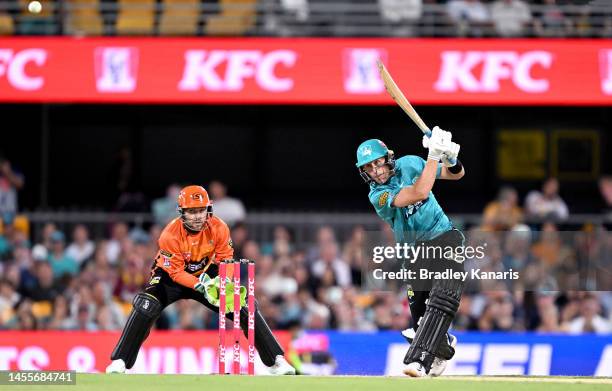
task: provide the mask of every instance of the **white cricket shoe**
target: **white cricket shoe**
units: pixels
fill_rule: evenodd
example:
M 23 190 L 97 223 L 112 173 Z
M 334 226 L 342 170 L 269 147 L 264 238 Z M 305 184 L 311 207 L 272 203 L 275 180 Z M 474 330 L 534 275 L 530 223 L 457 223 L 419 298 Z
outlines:
M 423 377 L 427 376 L 426 370 L 425 369 L 421 363 L 417 362 L 413 362 L 409 364 L 408 364 L 403 371 L 408 376 L 417 378 L 419 377 Z
M 116 359 L 118 360 L 114 360 L 107 366 L 106 371 L 107 374 L 114 373 L 125 373 L 126 369 L 126 367 L 125 362 L 121 359 Z
M 441 375 L 447 367 L 448 361 L 441 358 L 436 357 L 433 362 L 432 366 L 430 370 L 429 375 L 433 377 L 437 377 Z M 457 344 L 457 339 L 453 334 L 447 334 L 449 342 L 449 345 L 455 348 Z
M 269 367 L 269 375 L 295 375 L 296 373 L 295 368 L 290 365 L 282 355 L 276 356 L 275 362 L 273 366 Z

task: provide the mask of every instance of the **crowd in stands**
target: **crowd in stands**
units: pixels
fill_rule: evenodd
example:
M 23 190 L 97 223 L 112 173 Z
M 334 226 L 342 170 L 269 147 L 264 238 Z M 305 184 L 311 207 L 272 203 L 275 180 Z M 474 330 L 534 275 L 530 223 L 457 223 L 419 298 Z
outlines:
M 490 270 L 520 270 L 526 274 L 520 285 L 476 286 L 464 295 L 454 327 L 461 330 L 562 332 L 573 333 L 612 333 L 612 292 L 605 292 L 598 277 L 608 278 L 607 287 L 612 286 L 609 274 L 612 264 L 612 237 L 604 227 L 587 224 L 579 231 L 583 234 L 568 241 L 558 231 L 557 224 L 569 216 L 568 207 L 559 195 L 559 183 L 549 178 L 540 190 L 527 194 L 522 208 L 516 191 L 509 187 L 501 189 L 499 197 L 485 207 L 481 226 L 465 227 L 471 245 L 486 236 Z M 38 238 L 29 234 L 27 225 L 15 225 L 9 214 L 4 214 L 0 245 L 0 329 L 33 330 L 38 329 L 81 330 L 120 330 L 131 308 L 131 300 L 149 280 L 152 263 L 157 251 L 157 240 L 165 223 L 176 216 L 175 199 L 178 185 L 170 185 L 166 196 L 152 203 L 156 223 L 145 229 L 120 222 L 109 225 L 108 236 L 92 238 L 87 225 L 77 224 L 68 232 L 64 232 L 51 222 L 47 223 Z M 362 270 L 369 257 L 363 250 L 367 234 L 362 226 L 355 226 L 349 237 L 340 237 L 331 226 L 318 226 L 316 237 L 311 243 L 297 242 L 290 227 L 276 226 L 271 241 L 259 242 L 252 239 L 250 227 L 243 222 L 247 212 L 241 202 L 228 196 L 224 185 L 218 182 L 209 185 L 218 215 L 230 221 L 236 258 L 253 259 L 256 263 L 257 295 L 262 311 L 273 328 L 283 329 L 298 326 L 308 329 L 367 330 L 403 329 L 407 327 L 410 317 L 405 286 L 386 292 L 365 289 Z M 216 316 L 195 301 L 184 300 L 172 304 L 157 322 L 159 329 L 204 329 L 217 327 Z M 561 275 L 582 275 L 585 281 L 580 290 L 562 290 L 563 278 L 550 278 Z M 381 224 L 380 231 L 392 245 L 393 239 L 388 226 Z M 587 265 L 595 259 L 605 272 L 592 275 L 596 269 Z M 475 266 L 467 260 L 466 269 Z M 529 223 L 538 217 L 540 224 Z M 602 194 L 607 187 L 602 182 Z
M 42 0 L 43 11 L 34 15 L 27 10 L 28 0 L 8 0 L 0 4 L 0 34 L 137 35 L 260 35 L 283 36 L 429 36 L 510 37 L 612 37 L 612 5 L 606 0 L 354 0 L 111 0 Z

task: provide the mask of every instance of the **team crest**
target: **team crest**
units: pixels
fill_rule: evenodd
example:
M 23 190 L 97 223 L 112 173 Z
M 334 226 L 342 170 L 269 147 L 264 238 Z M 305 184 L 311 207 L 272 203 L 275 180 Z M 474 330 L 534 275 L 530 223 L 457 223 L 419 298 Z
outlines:
M 363 156 L 370 156 L 372 154 L 372 150 L 370 146 L 369 145 L 365 145 L 367 146 L 362 147 L 360 151 L 360 154 Z

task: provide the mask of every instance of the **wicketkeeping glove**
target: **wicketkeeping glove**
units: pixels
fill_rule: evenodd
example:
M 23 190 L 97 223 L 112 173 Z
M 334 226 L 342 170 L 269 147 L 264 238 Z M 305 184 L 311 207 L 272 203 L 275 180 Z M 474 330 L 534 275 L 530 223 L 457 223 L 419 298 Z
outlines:
M 215 306 L 219 307 L 219 290 L 220 280 L 219 275 L 212 280 L 206 273 L 202 273 L 199 277 L 199 281 L 195 284 L 194 289 L 203 293 L 208 302 Z M 234 283 L 228 278 L 226 278 L 226 314 L 234 311 Z M 247 290 L 245 286 L 240 286 L 240 307 L 244 307 L 246 304 L 246 300 Z

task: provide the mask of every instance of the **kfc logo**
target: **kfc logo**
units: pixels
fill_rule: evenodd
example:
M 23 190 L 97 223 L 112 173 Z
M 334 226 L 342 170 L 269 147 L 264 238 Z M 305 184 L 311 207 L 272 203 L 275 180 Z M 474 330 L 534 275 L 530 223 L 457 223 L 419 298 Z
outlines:
M 543 93 L 548 91 L 550 82 L 546 79 L 534 79 L 532 72 L 535 67 L 550 69 L 554 58 L 550 52 L 542 51 L 530 51 L 521 54 L 513 51 L 444 51 L 441 56 L 442 64 L 439 76 L 434 86 L 436 91 L 445 93 L 459 91 L 492 93 L 500 91 L 500 80 L 511 80 L 518 89 L 527 93 Z M 481 71 L 478 76 L 474 70 L 481 67 Z
M 126 47 L 105 47 L 105 48 L 95 48 L 95 61 L 96 87 L 98 92 L 109 93 L 120 93 L 133 92 L 137 85 L 138 55 L 138 49 Z
M 292 79 L 278 77 L 276 72 L 279 67 L 291 68 L 295 65 L 297 58 L 296 52 L 289 50 L 277 50 L 266 53 L 259 50 L 187 50 L 185 54 L 185 65 L 183 76 L 178 85 L 180 91 L 196 91 L 202 89 L 213 91 L 242 91 L 245 79 L 254 79 L 259 87 L 270 92 L 282 92 L 292 90 L 294 83 Z M 219 73 L 222 68 L 226 69 L 224 73 Z
M 600 64 L 601 84 L 601 88 L 603 93 L 607 95 L 612 95 L 612 50 L 606 49 L 600 51 Z
M 346 49 L 343 54 L 344 84 L 344 88 L 347 93 L 354 94 L 378 94 L 385 90 L 384 84 L 380 77 L 376 64 L 377 60 L 386 58 L 386 51 L 379 49 Z
M 25 72 L 33 70 L 31 64 L 40 68 L 44 65 L 47 59 L 47 52 L 43 49 L 26 49 L 16 52 L 11 49 L 0 49 L 0 77 L 6 76 L 9 84 L 16 89 L 24 91 L 32 91 L 41 89 L 44 85 L 44 81 L 43 77 L 37 77 Z

